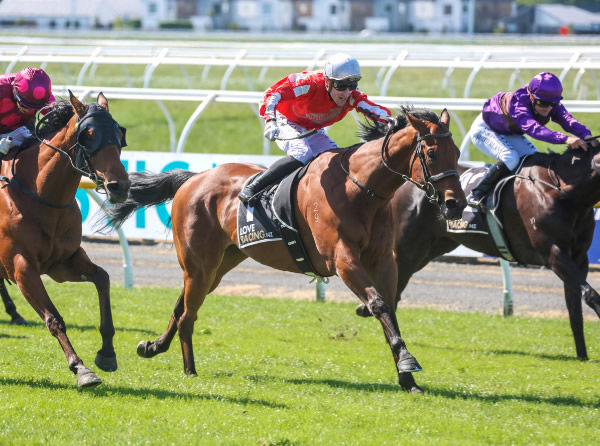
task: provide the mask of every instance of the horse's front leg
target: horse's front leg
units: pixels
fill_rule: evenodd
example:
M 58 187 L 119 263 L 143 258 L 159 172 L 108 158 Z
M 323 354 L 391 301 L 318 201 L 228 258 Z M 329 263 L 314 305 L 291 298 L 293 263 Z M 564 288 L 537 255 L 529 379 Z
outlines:
M 104 371 L 111 372 L 117 370 L 117 361 L 113 343 L 115 331 L 111 310 L 110 293 L 110 279 L 108 273 L 103 269 L 91 261 L 81 246 L 67 261 L 55 265 L 48 271 L 48 275 L 57 282 L 90 282 L 94 284 L 98 293 L 100 316 L 100 325 L 99 329 L 102 339 L 102 347 L 97 353 L 95 361 L 96 365 Z
M 371 314 L 378 319 L 382 326 L 387 341 L 390 346 L 399 375 L 399 382 L 406 390 L 415 391 L 420 391 L 412 379 L 405 374 L 422 370 L 417 360 L 408 350 L 404 341 L 401 336 L 395 313 L 390 306 L 372 283 L 364 267 L 361 263 L 358 256 L 350 252 L 346 252 L 341 255 L 336 256 L 336 271 L 338 275 L 350 289 L 368 308 Z M 387 292 L 392 295 L 395 287 L 391 286 Z
M 586 280 L 588 267 L 587 253 L 583 255 L 579 265 L 573 260 L 566 249 L 562 249 L 558 245 L 554 245 L 551 250 L 550 261 L 551 268 L 564 283 L 565 300 L 569 316 L 570 325 L 573 333 L 576 350 L 577 358 L 581 360 L 587 360 L 588 358 L 583 328 L 582 299 L 600 315 L 600 296 L 591 286 Z
M 23 295 L 42 319 L 50 332 L 59 342 L 67 360 L 71 371 L 77 375 L 77 382 L 80 387 L 92 387 L 101 383 L 101 380 L 90 370 L 85 365 L 75 352 L 66 333 L 66 326 L 60 314 L 51 301 L 45 289 L 41 280 L 39 270 L 35 268 L 23 257 L 17 256 L 14 263 L 15 267 L 14 278 Z

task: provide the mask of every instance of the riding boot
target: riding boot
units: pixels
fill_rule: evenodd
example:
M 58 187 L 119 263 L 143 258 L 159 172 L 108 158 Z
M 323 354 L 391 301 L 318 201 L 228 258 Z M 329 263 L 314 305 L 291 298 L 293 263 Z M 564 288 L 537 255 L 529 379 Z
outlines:
M 268 169 L 256 175 L 242 190 L 238 195 L 238 198 L 244 203 L 251 203 L 256 195 L 264 189 L 275 182 L 294 171 L 298 168 L 303 166 L 302 162 L 290 156 L 286 156 L 272 164 Z
M 467 198 L 467 203 L 469 206 L 483 210 L 483 200 L 487 195 L 494 184 L 499 180 L 510 174 L 511 170 L 501 161 L 499 161 L 491 166 L 475 188 L 471 192 Z

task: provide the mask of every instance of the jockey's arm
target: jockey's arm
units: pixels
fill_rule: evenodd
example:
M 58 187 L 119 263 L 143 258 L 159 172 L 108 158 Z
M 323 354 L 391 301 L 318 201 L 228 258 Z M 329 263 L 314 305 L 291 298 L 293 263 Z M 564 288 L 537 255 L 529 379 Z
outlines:
M 367 99 L 365 95 L 362 95 L 356 106 L 356 110 L 363 114 L 369 119 L 383 123 L 386 123 L 391 116 L 390 110 L 385 107 L 378 105 Z

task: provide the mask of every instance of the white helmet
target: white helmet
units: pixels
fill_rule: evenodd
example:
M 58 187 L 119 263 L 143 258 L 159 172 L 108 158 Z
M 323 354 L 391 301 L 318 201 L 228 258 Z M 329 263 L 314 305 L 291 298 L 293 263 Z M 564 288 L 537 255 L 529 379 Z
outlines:
M 324 69 L 324 74 L 327 79 L 336 80 L 342 80 L 349 79 L 357 81 L 361 79 L 360 68 L 358 61 L 355 58 L 343 53 L 337 53 L 329 58 L 326 63 Z

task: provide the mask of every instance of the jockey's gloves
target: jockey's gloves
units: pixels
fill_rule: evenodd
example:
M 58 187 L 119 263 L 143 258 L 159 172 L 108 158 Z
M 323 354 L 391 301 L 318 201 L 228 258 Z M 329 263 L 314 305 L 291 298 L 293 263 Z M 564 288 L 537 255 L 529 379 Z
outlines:
M 280 130 L 278 126 L 276 120 L 271 120 L 266 123 L 264 131 L 264 137 L 270 140 L 270 141 L 274 141 L 279 134 Z

